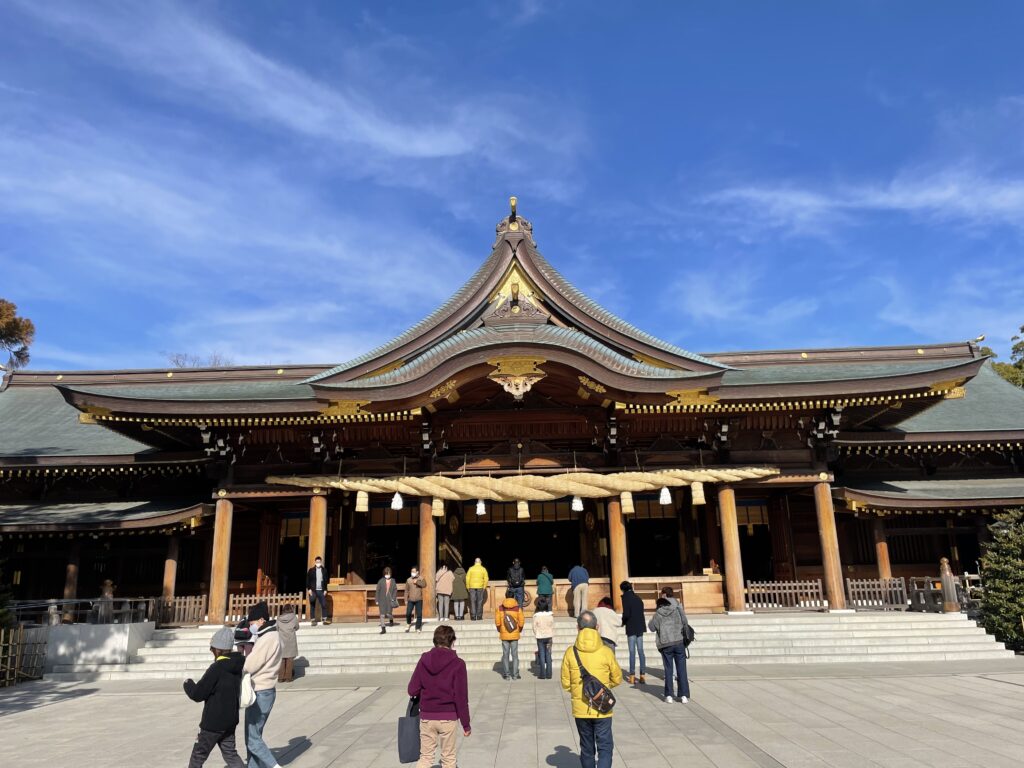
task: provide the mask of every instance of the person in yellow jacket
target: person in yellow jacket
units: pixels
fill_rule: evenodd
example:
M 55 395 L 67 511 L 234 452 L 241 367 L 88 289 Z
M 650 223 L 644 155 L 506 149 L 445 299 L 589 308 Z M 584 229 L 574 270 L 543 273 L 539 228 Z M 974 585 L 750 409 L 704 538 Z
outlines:
M 579 663 L 577 663 L 573 647 L 579 652 L 580 660 L 587 671 L 610 689 L 622 683 L 622 672 L 615 658 L 613 650 L 605 644 L 597 630 L 597 618 L 589 609 L 580 614 L 577 621 L 579 632 L 574 644 L 565 653 L 561 668 L 561 683 L 563 688 L 570 693 L 573 714 L 580 740 L 581 762 L 583 768 L 611 768 L 614 747 L 612 731 L 612 713 L 601 714 L 590 708 L 583 697 L 583 681 Z
M 504 600 L 495 613 L 495 624 L 502 642 L 502 658 L 503 676 L 505 680 L 521 679 L 519 671 L 518 644 L 525 621 L 525 616 L 513 589 L 508 589 Z
M 480 558 L 477 558 L 466 574 L 466 584 L 469 591 L 470 605 L 470 620 L 482 620 L 485 596 L 489 581 L 489 575 Z

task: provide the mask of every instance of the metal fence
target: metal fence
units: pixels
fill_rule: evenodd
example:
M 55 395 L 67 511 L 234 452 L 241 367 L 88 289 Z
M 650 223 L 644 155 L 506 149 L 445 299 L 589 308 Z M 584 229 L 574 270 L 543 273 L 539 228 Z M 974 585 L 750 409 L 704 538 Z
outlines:
M 828 605 L 823 593 L 821 579 L 802 581 L 747 581 L 746 602 L 747 609 L 755 612 L 768 611 L 827 611 Z
M 901 577 L 888 579 L 846 579 L 846 586 L 848 607 L 858 610 L 893 610 L 904 611 L 908 609 L 908 599 L 905 579 Z
M 0 629 L 0 688 L 15 685 L 20 682 L 42 678 L 46 652 L 46 644 L 44 630 L 30 630 L 20 626 L 9 629 Z
M 158 598 L 96 598 L 94 599 L 55 599 L 31 601 L 16 601 L 11 606 L 16 622 L 20 624 L 55 626 L 64 623 L 111 624 L 134 623 L 157 620 Z

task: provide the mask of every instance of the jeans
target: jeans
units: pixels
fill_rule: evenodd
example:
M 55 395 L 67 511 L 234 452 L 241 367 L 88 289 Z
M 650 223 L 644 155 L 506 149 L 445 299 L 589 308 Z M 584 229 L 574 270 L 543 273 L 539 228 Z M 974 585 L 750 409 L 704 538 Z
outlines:
M 478 620 L 482 619 L 486 590 L 482 588 L 474 588 L 469 590 L 470 594 L 470 613 L 471 619 Z
M 611 768 L 614 747 L 612 729 L 612 717 L 606 718 L 575 718 L 576 725 L 580 740 L 580 760 L 582 768 Z
M 263 731 L 272 709 L 276 698 L 276 689 L 256 691 L 256 701 L 245 710 L 246 734 L 246 745 L 248 753 L 248 768 L 271 768 L 277 764 L 277 760 L 262 738 Z
M 513 587 L 513 589 L 515 598 L 521 608 L 525 604 L 525 586 Z
M 543 639 L 537 638 L 538 653 L 539 677 L 543 679 L 551 679 L 552 675 L 552 650 L 553 638 L 547 638 Z
M 408 601 L 406 607 L 406 624 L 411 626 L 414 612 L 416 615 L 416 627 L 417 631 L 422 630 L 423 618 L 423 601 L 422 600 L 416 600 Z
M 436 596 L 437 608 L 437 618 L 441 621 L 447 620 L 449 612 L 449 607 L 451 598 L 451 594 L 439 594 Z
M 689 697 L 690 693 L 686 669 L 685 645 L 682 642 L 660 649 L 665 667 L 665 696 L 673 696 L 673 666 L 674 664 L 678 690 L 675 695 L 679 697 Z
M 580 613 L 588 608 L 587 604 L 588 600 L 588 583 L 582 583 L 573 588 L 573 600 L 574 616 L 579 617 Z
M 459 620 L 463 619 L 465 611 L 465 607 L 466 601 L 462 600 L 453 600 L 453 609 L 455 618 Z
M 635 675 L 635 665 L 636 655 L 639 654 L 640 666 L 640 676 L 645 675 L 646 669 L 646 663 L 643 640 L 643 635 L 627 636 L 629 655 L 629 676 Z
M 502 640 L 502 665 L 505 678 L 510 675 L 519 676 L 518 640 Z M 511 674 L 510 671 L 510 659 L 511 661 Z
M 223 760 L 229 768 L 245 768 L 245 764 L 237 754 L 235 738 L 235 730 L 233 727 L 230 731 L 222 732 L 211 731 L 200 729 L 187 768 L 202 768 L 212 751 L 214 746 L 219 746 Z
M 325 622 L 329 621 L 326 605 L 326 592 L 322 590 L 317 590 L 312 593 L 309 603 L 309 617 L 312 622 L 316 623 L 316 607 L 318 603 L 320 607 L 320 616 Z

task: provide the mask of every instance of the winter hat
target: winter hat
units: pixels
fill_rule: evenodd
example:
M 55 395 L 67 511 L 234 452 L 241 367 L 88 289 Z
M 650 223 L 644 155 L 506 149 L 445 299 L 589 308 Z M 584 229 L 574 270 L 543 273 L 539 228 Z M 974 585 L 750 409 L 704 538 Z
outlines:
M 260 601 L 249 610 L 248 621 L 251 622 L 261 619 L 268 622 L 270 619 L 268 604 L 264 601 Z
M 234 637 L 232 629 L 228 627 L 221 627 L 214 635 L 210 643 L 210 647 L 219 650 L 230 651 L 234 645 Z

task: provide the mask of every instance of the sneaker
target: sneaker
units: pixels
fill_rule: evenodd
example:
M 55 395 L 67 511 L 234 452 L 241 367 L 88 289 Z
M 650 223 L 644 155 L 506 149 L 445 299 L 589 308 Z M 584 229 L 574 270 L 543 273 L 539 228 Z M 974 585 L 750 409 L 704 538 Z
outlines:
M 418 628 L 415 630 L 419 633 L 421 633 L 423 631 L 422 628 Z
M 670 695 L 666 695 L 665 698 L 665 702 L 668 703 L 674 703 L 674 698 Z
M 412 628 L 410 624 L 405 631 L 407 633 L 409 633 L 410 632 Z
M 511 681 L 511 679 L 512 679 L 510 675 L 503 675 L 503 680 L 507 681 Z
M 686 696 L 682 696 L 680 700 L 681 703 L 683 704 L 687 704 L 688 702 L 688 697 Z
M 515 674 L 514 677 L 515 680 L 520 680 L 521 678 L 522 677 L 518 674 Z
M 316 627 L 318 623 L 316 620 L 312 620 L 311 625 L 312 627 Z

